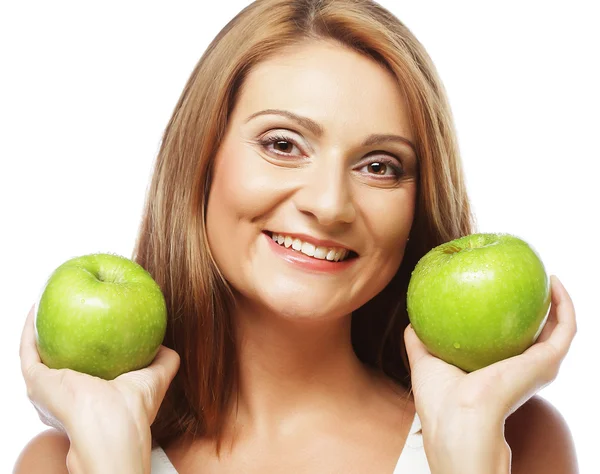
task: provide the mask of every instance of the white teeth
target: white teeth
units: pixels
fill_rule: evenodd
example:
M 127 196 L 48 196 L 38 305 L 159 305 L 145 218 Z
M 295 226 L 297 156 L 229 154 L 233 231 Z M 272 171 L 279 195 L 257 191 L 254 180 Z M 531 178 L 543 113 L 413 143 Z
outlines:
M 314 257 L 318 259 L 325 259 L 328 252 L 328 249 L 324 247 L 317 247 L 314 254 Z
M 316 248 L 313 244 L 307 242 L 303 242 L 301 246 L 301 252 L 309 256 L 314 256 Z
M 301 252 L 308 256 L 323 260 L 334 261 L 336 262 L 344 260 L 348 256 L 349 252 L 347 249 L 337 248 L 318 247 L 313 244 L 308 242 L 304 242 L 297 238 L 295 238 L 281 234 L 272 233 L 271 238 L 278 244 Z

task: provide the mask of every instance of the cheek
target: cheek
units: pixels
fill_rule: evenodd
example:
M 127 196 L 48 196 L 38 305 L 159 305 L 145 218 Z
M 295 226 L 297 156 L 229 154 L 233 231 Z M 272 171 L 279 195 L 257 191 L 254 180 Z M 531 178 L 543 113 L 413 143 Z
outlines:
M 231 151 L 224 149 L 215 157 L 211 186 L 209 193 L 206 220 L 207 231 L 210 248 L 218 264 L 222 265 L 223 255 L 229 254 L 224 250 L 237 248 L 233 244 L 236 239 L 235 227 L 237 222 L 250 212 L 252 195 L 248 188 L 240 165 L 242 160 Z
M 256 211 L 257 204 L 261 201 L 259 196 L 261 189 L 260 183 L 256 183 L 256 178 L 252 172 L 252 168 L 249 164 L 250 160 L 242 153 L 223 148 L 215 158 L 212 181 L 209 196 L 207 219 L 217 224 L 230 220 L 235 221 Z
M 388 272 L 395 273 L 401 262 L 413 222 L 416 199 L 416 184 L 409 183 L 399 189 L 395 190 L 385 199 L 373 199 L 367 202 L 369 212 L 365 211 L 366 221 L 375 246 L 374 253 L 376 263 L 384 267 Z
M 229 281 L 239 269 L 242 253 L 250 251 L 262 229 L 258 223 L 274 204 L 273 187 L 269 179 L 269 173 L 264 169 L 263 160 L 251 149 L 244 146 L 228 146 L 224 143 L 215 159 L 211 186 L 208 200 L 206 222 L 209 245 L 217 264 Z

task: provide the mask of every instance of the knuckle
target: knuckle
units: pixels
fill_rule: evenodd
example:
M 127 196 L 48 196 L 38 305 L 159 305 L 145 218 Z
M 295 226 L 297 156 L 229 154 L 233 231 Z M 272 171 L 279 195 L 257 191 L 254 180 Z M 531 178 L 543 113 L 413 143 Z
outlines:
M 156 386 L 156 382 L 155 384 L 152 380 L 145 379 L 147 380 L 144 380 L 144 393 L 147 399 L 151 401 L 155 399 L 157 390 Z
M 545 369 L 542 373 L 543 377 L 542 381 L 546 384 L 551 382 L 557 378 L 562 359 L 559 354 L 554 351 L 550 351 L 548 354 L 547 359 L 544 361 Z
M 134 404 L 139 407 L 143 408 L 147 412 L 152 411 L 156 398 L 157 391 L 156 384 L 152 379 L 146 376 L 138 375 L 134 380 L 135 389 L 134 394 Z
M 170 348 L 166 348 L 167 352 L 166 353 L 169 359 L 171 359 L 174 366 L 177 368 L 179 367 L 181 359 L 178 353 L 174 350 Z
M 554 367 L 560 365 L 561 362 L 564 356 L 564 350 L 557 346 L 550 340 L 544 344 L 544 350 L 541 354 L 541 364 L 546 367 L 549 371 L 553 371 Z
M 160 386 L 162 388 L 168 387 L 171 381 L 177 372 L 179 368 L 179 359 L 176 360 L 176 365 L 162 368 L 161 369 L 158 374 Z
M 145 389 L 143 393 L 142 401 L 144 409 L 147 414 L 152 413 L 156 404 L 157 396 L 156 397 L 157 390 L 153 384 L 147 384 Z
M 547 378 L 548 382 L 550 382 L 556 379 L 559 373 L 560 367 L 560 362 L 556 362 L 551 364 L 550 365 L 547 372 Z
M 555 346 L 551 346 L 549 353 L 549 364 L 553 372 L 557 372 L 560 365 L 566 353 Z
M 22 367 L 22 374 L 25 381 L 28 384 L 34 381 L 36 377 L 36 367 L 35 365 L 31 365 L 27 367 Z
M 173 356 L 176 363 L 177 367 L 179 367 L 181 360 L 181 358 L 179 354 L 174 350 L 172 350 Z

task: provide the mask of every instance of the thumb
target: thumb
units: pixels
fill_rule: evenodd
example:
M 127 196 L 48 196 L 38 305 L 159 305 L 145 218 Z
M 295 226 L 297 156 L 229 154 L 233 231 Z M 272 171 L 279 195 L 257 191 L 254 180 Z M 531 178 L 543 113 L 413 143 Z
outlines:
M 440 384 L 449 377 L 453 378 L 463 373 L 461 369 L 447 363 L 430 353 L 418 336 L 410 324 L 405 330 L 404 336 L 407 355 L 409 360 L 411 385 L 415 394 L 415 398 L 419 398 L 424 385 L 436 384 Z
M 153 422 L 155 417 L 168 389 L 180 366 L 180 358 L 176 351 L 161 345 L 154 359 L 150 365 L 142 369 L 123 374 L 115 379 L 115 381 L 120 379 L 125 382 L 129 382 L 141 389 L 147 413 L 151 422 Z
M 418 337 L 410 323 L 404 331 L 404 336 L 405 346 L 411 370 L 411 372 L 415 372 L 421 364 L 426 363 L 429 359 L 433 357 Z
M 162 345 L 161 345 L 157 354 L 151 364 L 146 368 L 158 382 L 160 389 L 159 394 L 161 401 L 164 396 L 170 384 L 178 371 L 180 364 L 180 357 L 174 350 Z

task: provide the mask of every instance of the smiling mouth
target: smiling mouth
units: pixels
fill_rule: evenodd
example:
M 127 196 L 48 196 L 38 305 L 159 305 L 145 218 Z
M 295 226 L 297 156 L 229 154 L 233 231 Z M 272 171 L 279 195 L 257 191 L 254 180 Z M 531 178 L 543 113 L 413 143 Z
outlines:
M 341 247 L 335 247 L 317 246 L 312 243 L 304 241 L 296 237 L 284 234 L 280 234 L 269 231 L 263 232 L 268 235 L 274 242 L 281 246 L 319 260 L 326 260 L 332 262 L 341 262 L 358 257 L 357 253 L 351 250 Z

